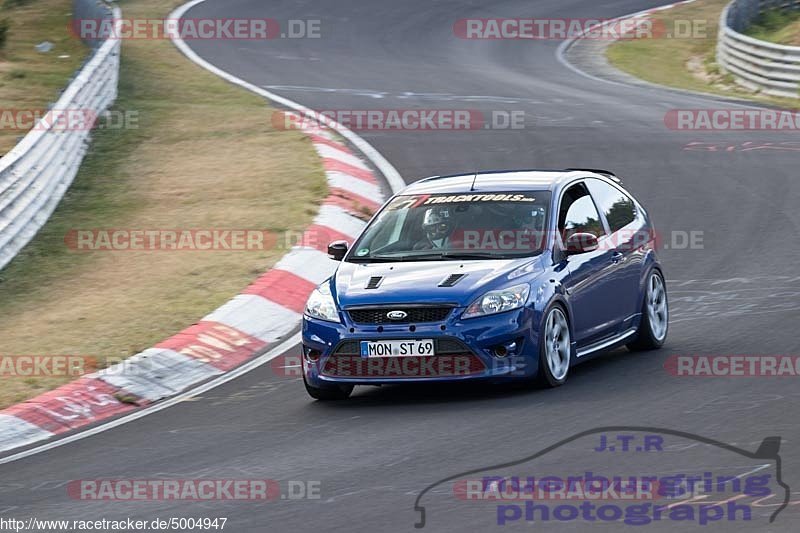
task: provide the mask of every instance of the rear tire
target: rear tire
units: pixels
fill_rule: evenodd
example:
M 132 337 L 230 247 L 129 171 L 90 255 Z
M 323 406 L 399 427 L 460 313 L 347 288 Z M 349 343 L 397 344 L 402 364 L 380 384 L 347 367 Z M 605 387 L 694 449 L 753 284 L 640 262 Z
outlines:
M 316 400 L 323 401 L 340 401 L 348 399 L 354 389 L 354 385 L 336 385 L 324 388 L 313 387 L 307 383 L 305 376 L 303 376 L 303 380 L 307 393 Z
M 571 362 L 571 340 L 569 324 L 566 312 L 559 305 L 555 305 L 546 312 L 540 336 L 539 349 L 539 364 L 537 380 L 539 385 L 550 388 L 561 386 L 566 382 Z
M 635 340 L 627 344 L 628 349 L 632 351 L 642 351 L 658 349 L 662 347 L 667 337 L 669 321 L 668 301 L 665 282 L 660 271 L 654 269 L 648 277 L 644 300 L 642 306 L 642 314 Z

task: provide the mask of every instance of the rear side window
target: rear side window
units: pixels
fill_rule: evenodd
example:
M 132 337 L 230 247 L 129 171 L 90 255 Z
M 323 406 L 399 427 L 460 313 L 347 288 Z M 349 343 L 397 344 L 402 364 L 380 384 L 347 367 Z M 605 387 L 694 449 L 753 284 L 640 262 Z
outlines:
M 626 226 L 635 220 L 637 216 L 635 204 L 632 199 L 618 189 L 608 184 L 596 179 L 587 179 L 586 183 L 599 208 L 603 211 L 612 232 L 615 232 Z

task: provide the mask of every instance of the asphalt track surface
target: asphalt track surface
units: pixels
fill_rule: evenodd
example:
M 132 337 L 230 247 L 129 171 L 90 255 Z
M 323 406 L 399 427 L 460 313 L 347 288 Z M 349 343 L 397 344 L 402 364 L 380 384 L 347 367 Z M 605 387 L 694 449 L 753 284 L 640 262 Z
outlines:
M 660 252 L 669 282 L 673 318 L 667 346 L 658 352 L 635 354 L 622 350 L 574 369 L 566 386 L 553 391 L 467 386 L 359 388 L 348 403 L 318 404 L 308 399 L 298 378 L 279 377 L 269 364 L 206 394 L 105 433 L 0 467 L 0 515 L 59 519 L 228 517 L 227 531 L 370 531 L 411 530 L 418 518 L 413 501 L 424 487 L 460 472 L 522 458 L 571 435 L 600 426 L 655 426 L 694 433 L 753 450 L 766 435 L 782 436 L 783 479 L 796 488 L 791 500 L 800 500 L 800 432 L 796 409 L 800 400 L 797 378 L 676 378 L 662 367 L 671 354 L 800 354 L 800 278 L 797 274 L 798 153 L 775 150 L 702 152 L 682 149 L 690 141 L 731 143 L 792 141 L 791 134 L 674 132 L 662 120 L 668 109 L 734 107 L 732 103 L 663 90 L 606 84 L 580 76 L 557 61 L 557 41 L 466 41 L 452 36 L 453 21 L 468 17 L 615 17 L 651 7 L 660 2 L 564 0 L 486 2 L 478 1 L 321 1 L 211 0 L 192 9 L 186 17 L 321 19 L 322 39 L 258 41 L 189 42 L 202 57 L 235 75 L 315 109 L 433 108 L 525 111 L 526 128 L 519 130 L 361 132 L 410 182 L 427 175 L 497 168 L 597 167 L 615 170 L 648 209 L 661 233 L 703 231 L 702 249 L 668 249 Z M 69 499 L 63 483 L 75 479 L 260 478 L 321 481 L 321 499 L 271 502 L 88 502 Z M 638 467 L 663 472 L 710 470 L 743 473 L 773 465 L 697 443 L 682 446 L 668 435 L 669 451 L 638 456 L 592 452 L 597 438 L 555 449 L 525 472 L 625 471 Z M 429 494 L 428 531 L 464 531 L 494 517 L 491 510 L 460 502 L 440 486 Z M 727 522 L 712 527 L 726 531 L 795 531 L 800 529 L 800 505 L 791 505 L 770 525 L 763 515 L 776 507 L 760 507 L 752 522 Z M 545 530 L 618 530 L 619 525 L 575 521 L 537 526 Z M 657 530 L 675 529 L 675 523 L 649 525 Z

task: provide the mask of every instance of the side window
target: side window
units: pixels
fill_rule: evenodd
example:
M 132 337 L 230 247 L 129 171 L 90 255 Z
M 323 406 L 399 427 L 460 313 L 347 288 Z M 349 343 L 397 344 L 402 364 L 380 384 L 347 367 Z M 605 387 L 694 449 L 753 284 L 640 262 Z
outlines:
M 599 180 L 593 179 L 587 179 L 588 187 L 597 204 L 604 214 L 612 232 L 617 231 L 634 221 L 637 217 L 636 207 L 632 199 L 616 188 Z
M 367 232 L 365 236 L 373 250 L 379 250 L 397 243 L 400 239 L 401 233 L 408 217 L 409 209 L 401 209 L 399 210 L 388 210 L 383 212 Z
M 604 236 L 605 232 L 598 212 L 591 197 L 583 184 L 577 184 L 567 190 L 562 198 L 559 213 L 559 232 L 565 242 L 574 233 L 591 233 L 598 237 Z

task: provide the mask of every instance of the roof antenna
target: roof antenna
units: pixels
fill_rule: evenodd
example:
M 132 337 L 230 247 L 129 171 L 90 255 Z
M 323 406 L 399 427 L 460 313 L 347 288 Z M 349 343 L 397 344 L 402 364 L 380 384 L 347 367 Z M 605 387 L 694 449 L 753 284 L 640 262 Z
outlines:
M 473 181 L 471 186 L 470 191 L 471 192 L 475 191 L 475 185 L 477 178 L 478 175 L 477 170 L 474 175 Z

